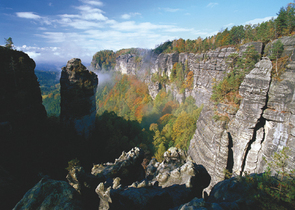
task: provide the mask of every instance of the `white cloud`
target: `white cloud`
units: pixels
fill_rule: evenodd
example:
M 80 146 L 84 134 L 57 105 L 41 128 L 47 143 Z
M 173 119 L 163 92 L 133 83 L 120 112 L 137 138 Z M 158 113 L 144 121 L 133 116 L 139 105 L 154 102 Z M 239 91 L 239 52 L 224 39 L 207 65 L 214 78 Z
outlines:
M 211 8 L 218 5 L 218 3 L 215 3 L 211 2 L 205 7 L 210 7 Z
M 131 15 L 129 14 L 124 14 L 120 17 L 123 19 L 130 19 L 131 17 Z
M 103 3 L 101 1 L 89 0 L 80 0 L 81 2 L 95 6 L 103 6 Z
M 178 8 L 158 8 L 159 10 L 163 10 L 167 12 L 176 12 L 181 10 Z
M 270 17 L 261 18 L 257 18 L 246 22 L 242 25 L 247 25 L 252 24 L 252 25 L 260 23 L 265 22 L 272 19 L 273 17 L 274 19 L 278 16 L 268 16 Z
M 131 13 L 125 14 L 122 15 L 121 18 L 127 20 L 131 18 L 132 17 L 138 16 L 142 14 L 136 12 L 135 13 Z
M 168 25 L 159 25 L 153 24 L 149 22 L 145 22 L 137 24 L 136 25 L 135 21 L 126 21 L 124 22 L 118 22 L 114 24 L 110 25 L 112 26 L 110 27 L 116 30 L 123 31 L 147 31 L 161 29 L 166 29 L 172 27 Z
M 196 31 L 192 28 L 181 28 L 171 24 L 155 24 L 151 22 L 139 22 L 131 21 L 130 19 L 137 16 L 142 16 L 137 12 L 123 14 L 121 17 L 124 21 L 115 20 L 107 17 L 105 12 L 97 7 L 104 6 L 100 1 L 88 0 L 79 0 L 84 4 L 74 7 L 73 13 L 60 14 L 49 18 L 40 16 L 32 12 L 17 13 L 18 17 L 23 18 L 32 19 L 37 23 L 46 24 L 53 23 L 50 26 L 45 28 L 39 25 L 36 36 L 41 38 L 51 45 L 55 45 L 55 47 L 47 47 L 41 48 L 26 46 L 21 47 L 21 50 L 28 53 L 35 61 L 40 63 L 53 61 L 66 63 L 70 58 L 79 57 L 84 62 L 90 63 L 92 57 L 98 50 L 107 49 L 116 50 L 133 47 L 152 48 L 159 43 L 175 39 L 176 32 L 186 32 L 184 33 L 203 35 L 204 32 Z M 164 8 L 168 12 L 174 12 L 179 11 L 179 9 Z
M 165 29 L 165 31 L 170 32 L 192 32 L 195 30 L 193 29 L 184 28 L 170 27 L 172 28 Z
M 42 17 L 38 15 L 37 15 L 32 12 L 17 12 L 16 15 L 21 18 L 32 19 L 36 19 L 34 20 L 39 19 Z
M 18 12 L 16 13 L 17 17 L 28 19 L 32 19 L 38 21 L 43 24 L 50 25 L 53 23 L 49 20 L 50 19 L 46 17 L 42 17 L 33 13 L 34 12 Z

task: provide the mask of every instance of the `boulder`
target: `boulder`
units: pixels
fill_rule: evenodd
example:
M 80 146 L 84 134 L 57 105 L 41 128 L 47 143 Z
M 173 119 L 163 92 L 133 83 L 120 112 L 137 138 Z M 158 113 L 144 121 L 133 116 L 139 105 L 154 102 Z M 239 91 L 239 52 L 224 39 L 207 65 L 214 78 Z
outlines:
M 81 198 L 77 191 L 73 188 L 65 181 L 56 181 L 45 177 L 40 180 L 34 187 L 27 192 L 24 196 L 16 205 L 13 209 L 16 210 L 21 210 L 50 209 L 57 209 L 78 210 L 83 209 Z

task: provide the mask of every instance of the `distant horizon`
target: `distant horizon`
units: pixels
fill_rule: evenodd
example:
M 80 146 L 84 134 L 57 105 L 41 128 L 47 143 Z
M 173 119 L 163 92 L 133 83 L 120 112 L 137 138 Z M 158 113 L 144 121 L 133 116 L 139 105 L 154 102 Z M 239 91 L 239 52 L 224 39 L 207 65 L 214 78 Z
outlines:
M 52 0 L 42 1 L 30 0 L 26 1 L 12 0 L 0 3 L 0 36 L 2 40 L 1 45 L 5 45 L 5 39 L 11 37 L 17 50 L 23 51 L 33 58 L 38 66 L 45 64 L 66 65 L 67 61 L 75 57 L 81 59 L 83 64 L 90 65 L 93 55 L 97 52 L 103 50 L 111 50 L 115 51 L 125 48 L 137 48 L 152 49 L 168 40 L 172 40 L 181 38 L 194 40 L 199 37 L 204 38 L 214 35 L 226 28 L 230 28 L 235 25 L 258 24 L 275 18 L 281 7 L 285 7 L 290 1 L 283 0 L 279 1 L 273 0 L 268 1 L 264 0 L 258 1 L 250 0 L 245 2 L 235 1 L 214 1 L 188 0 L 181 2 L 174 0 L 169 1 L 163 0 L 151 0 L 147 2 L 132 0 L 127 1 L 103 0 L 66 0 L 62 1 Z

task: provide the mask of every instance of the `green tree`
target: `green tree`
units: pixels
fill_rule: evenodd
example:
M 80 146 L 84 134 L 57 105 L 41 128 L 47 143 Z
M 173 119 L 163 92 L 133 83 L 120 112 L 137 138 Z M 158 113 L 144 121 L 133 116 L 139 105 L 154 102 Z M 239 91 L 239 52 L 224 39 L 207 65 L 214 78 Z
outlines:
M 7 38 L 9 39 L 5 39 L 5 47 L 11 49 L 13 48 L 13 42 L 11 37 Z
M 285 8 L 283 7 L 282 6 L 279 12 L 280 13 L 277 13 L 278 16 L 276 20 L 275 19 L 276 27 L 276 31 L 277 37 L 284 35 L 284 34 L 287 29 L 287 12 Z
M 267 163 L 268 167 L 265 173 L 261 176 L 256 176 L 257 183 L 257 189 L 258 191 L 255 196 L 254 196 L 264 209 L 295 209 L 295 170 L 287 170 L 287 164 L 289 157 L 289 153 L 290 149 L 288 147 L 284 147 L 280 152 L 276 152 L 273 156 L 273 161 L 268 161 L 264 159 Z M 275 171 L 275 176 L 271 176 L 271 171 Z
M 270 59 L 275 61 L 275 71 L 277 78 L 279 75 L 278 64 L 278 60 L 281 56 L 284 50 L 284 48 L 283 43 L 279 40 L 278 40 L 272 45 L 270 55 L 269 57 Z

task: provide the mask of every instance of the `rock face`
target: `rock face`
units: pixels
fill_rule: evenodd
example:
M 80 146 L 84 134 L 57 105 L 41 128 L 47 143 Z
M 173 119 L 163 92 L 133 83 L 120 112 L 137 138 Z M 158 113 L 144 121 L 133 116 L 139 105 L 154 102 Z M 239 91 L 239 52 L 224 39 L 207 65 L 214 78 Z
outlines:
M 239 93 L 243 98 L 238 111 L 234 119 L 230 122 L 228 131 L 233 141 L 233 155 L 234 159 L 233 172 L 236 174 L 240 174 L 244 171 L 251 172 L 249 173 L 256 172 L 257 166 L 260 162 L 261 158 L 259 153 L 263 142 L 264 126 L 265 121 L 262 117 L 262 114 L 267 104 L 267 100 L 271 75 L 272 64 L 270 60 L 264 57 L 261 61 L 256 64 L 254 69 L 246 76 L 240 87 Z
M 78 134 L 87 138 L 91 135 L 95 125 L 95 117 L 96 111 L 95 96 L 96 90 L 98 83 L 97 75 L 95 73 L 88 71 L 84 65 L 82 64 L 80 59 L 74 58 L 69 60 L 66 66 L 62 68 L 61 79 L 60 78 L 61 90 L 61 111 L 60 118 L 63 125 L 67 127 L 73 128 Z
M 20 128 L 24 130 L 33 128 L 46 118 L 46 112 L 44 107 L 42 104 L 42 99 L 38 81 L 34 72 L 35 62 L 26 54 L 22 52 L 2 47 L 0 47 L 0 61 L 1 65 L 0 74 L 0 101 L 1 99 L 0 108 L 0 139 L 4 140 L 4 137 L 1 138 L 2 135 L 14 133 Z
M 295 56 L 293 56 L 295 37 L 280 38 L 284 46 L 284 55 L 291 56 L 285 71 L 280 77 L 281 81 L 271 80 L 271 72 L 272 66 L 271 62 L 268 58 L 264 58 L 256 64 L 254 69 L 246 76 L 239 90 L 242 97 L 241 105 L 237 111 L 231 110 L 224 104 L 219 104 L 216 106 L 209 104 L 204 107 L 197 122 L 197 128 L 194 136 L 190 143 L 188 154 L 192 157 L 195 162 L 203 165 L 208 171 L 212 179 L 210 186 L 208 190 L 218 182 L 224 179 L 224 170 L 226 169 L 236 175 L 243 174 L 244 172 L 253 173 L 260 173 L 264 171 L 266 167 L 266 163 L 263 159 L 271 160 L 274 153 L 286 146 L 290 148 L 290 157 L 295 157 L 294 138 L 294 97 L 295 85 L 294 81 L 295 73 Z M 213 120 L 215 110 L 227 115 L 229 121 L 217 121 Z M 288 164 L 289 169 L 295 168 L 294 161 L 291 159 Z
M 138 49 L 133 49 L 133 53 L 122 54 L 116 58 L 116 63 L 115 68 L 114 70 L 122 73 L 123 74 L 129 74 L 136 75 L 139 79 L 143 79 L 148 75 L 145 73 L 150 73 L 150 66 L 154 63 L 156 59 L 156 55 L 150 50 L 137 48 Z
M 213 120 L 214 111 L 214 106 L 205 106 L 202 111 L 197 124 L 197 128 L 194 136 L 190 143 L 189 153 L 195 161 L 203 165 L 208 171 L 212 178 L 211 186 L 224 179 L 224 170 L 227 169 L 234 172 L 236 174 L 240 174 L 246 170 L 250 172 L 256 172 L 257 164 L 259 157 L 259 153 L 263 139 L 263 125 L 265 121 L 261 118 L 262 113 L 266 106 L 272 65 L 270 60 L 265 58 L 254 66 L 255 67 L 245 78 L 240 87 L 240 94 L 243 98 L 239 110 L 226 127 L 226 122 Z
M 197 122 L 197 128 L 194 135 L 192 140 L 190 142 L 188 153 L 192 158 L 196 162 L 204 166 L 207 170 L 211 177 L 211 182 L 210 187 L 211 187 L 218 182 L 224 179 L 224 169 L 227 167 L 230 141 L 228 137 L 228 134 L 225 129 L 225 122 L 213 120 L 214 110 L 213 105 L 205 106 L 204 107 Z
M 16 210 L 22 210 L 27 209 L 25 210 L 46 209 L 65 209 L 70 210 L 74 209 L 77 210 L 84 209 L 82 205 L 81 199 L 79 194 L 66 182 L 62 181 L 57 181 L 46 178 L 44 178 L 25 194 L 21 201 L 19 201 L 13 209 Z
M 152 81 L 152 74 L 157 73 L 157 74 L 170 76 L 173 65 L 177 62 L 183 65 L 187 64 L 190 71 L 193 71 L 194 76 L 193 89 L 191 90 L 186 89 L 184 93 L 180 93 L 174 85 L 165 84 L 166 91 L 170 91 L 177 100 L 177 101 L 182 102 L 189 96 L 193 96 L 196 101 L 197 106 L 208 103 L 212 92 L 212 84 L 214 80 L 218 81 L 222 80 L 225 74 L 228 70 L 228 66 L 227 59 L 230 54 L 235 53 L 240 54 L 246 50 L 248 46 L 253 45 L 258 53 L 262 53 L 263 46 L 261 42 L 253 42 L 241 46 L 238 53 L 233 47 L 222 48 L 218 48 L 214 50 L 211 50 L 205 53 L 198 54 L 188 53 L 175 53 L 165 54 L 163 53 L 157 56 L 150 54 L 146 54 L 142 55 L 142 62 L 135 62 L 135 55 L 129 54 L 124 55 L 117 58 L 115 70 L 127 74 L 133 74 L 144 80 L 148 85 L 150 94 L 154 99 L 157 94 L 164 85 Z M 140 71 L 138 69 L 144 70 L 145 74 Z M 142 74 L 139 76 L 138 72 Z
M 35 63 L 28 55 L 20 51 L 10 49 L 0 46 L 0 61 L 1 65 L 0 70 L 0 150 L 1 157 L 0 166 L 0 203 L 2 209 L 11 209 L 31 185 L 30 181 L 31 175 L 31 170 L 35 167 L 31 164 L 30 157 L 34 159 L 40 140 L 39 138 L 34 138 L 42 133 L 43 126 L 47 116 L 45 109 L 42 103 L 41 91 L 34 71 Z M 18 163 L 18 167 L 15 167 L 14 163 Z M 22 171 L 22 173 L 17 172 Z

